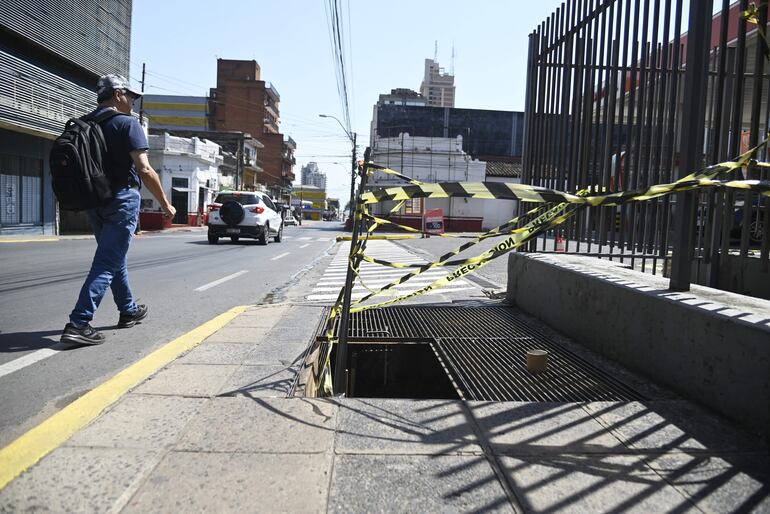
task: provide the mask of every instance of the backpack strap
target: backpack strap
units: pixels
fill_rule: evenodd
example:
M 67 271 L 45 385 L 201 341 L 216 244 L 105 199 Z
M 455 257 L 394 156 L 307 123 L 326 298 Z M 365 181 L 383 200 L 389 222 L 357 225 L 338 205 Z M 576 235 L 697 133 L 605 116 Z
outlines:
M 120 112 L 113 109 L 107 109 L 96 116 L 89 114 L 79 118 L 84 121 L 91 121 L 100 124 L 105 121 L 119 115 L 128 115 Z

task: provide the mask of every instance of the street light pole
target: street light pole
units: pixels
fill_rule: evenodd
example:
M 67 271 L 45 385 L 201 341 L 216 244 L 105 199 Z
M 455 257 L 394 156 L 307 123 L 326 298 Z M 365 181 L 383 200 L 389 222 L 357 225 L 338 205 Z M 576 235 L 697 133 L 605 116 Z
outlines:
M 355 183 L 357 168 L 357 157 L 356 153 L 357 135 L 355 132 L 352 133 L 348 131 L 339 119 L 334 116 L 322 114 L 319 114 L 319 117 L 326 118 L 332 118 L 339 124 L 343 131 L 351 142 L 352 146 L 351 178 L 350 197 L 349 203 L 350 207 L 349 217 L 352 217 L 355 203 Z

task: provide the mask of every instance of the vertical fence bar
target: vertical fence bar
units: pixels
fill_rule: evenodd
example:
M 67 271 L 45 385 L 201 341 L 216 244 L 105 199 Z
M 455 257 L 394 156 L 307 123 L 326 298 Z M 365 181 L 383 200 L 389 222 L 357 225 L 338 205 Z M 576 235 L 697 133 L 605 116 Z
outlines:
M 708 63 L 708 53 L 711 28 L 711 13 L 709 9 L 704 9 L 700 2 L 691 1 L 689 12 L 687 55 L 687 63 L 685 73 L 685 88 L 687 92 L 684 98 L 682 133 L 682 140 L 680 146 L 681 162 L 678 174 L 680 178 L 701 167 L 702 161 L 702 142 L 705 117 L 705 80 Z M 691 241 L 692 211 L 694 204 L 694 192 L 678 193 L 677 198 L 674 239 L 674 251 L 669 289 L 677 291 L 686 291 L 690 289 L 691 269 Z
M 729 23 L 730 0 L 723 0 L 720 18 L 720 36 L 717 50 L 718 54 L 715 90 L 715 108 L 713 124 L 713 145 L 711 149 L 710 163 L 719 162 L 725 158 L 725 145 L 728 133 L 728 124 L 724 120 L 729 120 L 729 111 L 726 111 L 725 91 L 727 56 L 727 43 Z M 720 247 L 723 234 L 723 226 L 725 210 L 725 193 L 721 191 L 716 193 L 714 215 L 711 221 L 711 231 L 708 278 L 707 284 L 711 287 L 717 287 L 719 280 L 719 269 L 721 261 Z
M 665 166 L 664 171 L 664 178 L 667 183 L 673 181 L 673 168 L 674 150 L 676 138 L 676 130 L 679 96 L 681 52 L 681 33 L 683 6 L 683 0 L 676 0 L 674 28 L 674 40 L 671 52 L 672 63 L 671 68 L 672 72 L 670 94 L 668 100 L 668 113 L 665 142 L 663 149 Z M 661 233 L 662 237 L 661 245 L 666 255 L 664 259 L 664 269 L 670 264 L 668 255 L 669 247 L 669 230 L 671 214 L 671 196 L 666 196 L 663 200 L 663 209 Z
M 661 151 L 664 143 L 664 134 L 666 130 L 666 102 L 670 93 L 669 89 L 671 81 L 669 81 L 670 72 L 669 68 L 671 15 L 671 0 L 665 0 L 664 8 L 665 12 L 663 17 L 662 44 L 659 51 L 660 61 L 660 82 L 657 111 L 657 137 L 654 143 L 655 150 L 653 157 L 654 183 L 662 182 L 664 177 L 663 168 L 666 164 Z M 653 218 L 654 226 L 653 238 L 657 247 L 653 261 L 653 273 L 657 273 L 658 267 L 658 258 L 663 258 L 664 268 L 667 249 L 664 245 L 665 238 L 663 233 L 665 209 L 663 202 L 656 199 Z M 673 116 L 673 112 L 668 112 L 669 116 Z
M 766 32 L 768 17 L 768 3 L 764 2 L 758 2 L 758 28 L 754 36 L 756 41 L 754 59 L 753 81 L 752 86 L 753 93 L 752 97 L 748 147 L 753 148 L 760 142 L 759 126 L 761 114 L 761 106 L 764 88 L 764 68 L 766 56 L 765 44 L 759 34 L 759 29 Z M 746 191 L 744 197 L 743 216 L 740 249 L 740 263 L 741 269 L 745 269 L 751 235 L 751 227 L 755 220 L 758 225 L 761 218 L 759 196 L 752 192 Z M 747 179 L 759 178 L 758 170 L 753 166 L 747 166 Z M 753 207 L 756 199 L 756 209 Z

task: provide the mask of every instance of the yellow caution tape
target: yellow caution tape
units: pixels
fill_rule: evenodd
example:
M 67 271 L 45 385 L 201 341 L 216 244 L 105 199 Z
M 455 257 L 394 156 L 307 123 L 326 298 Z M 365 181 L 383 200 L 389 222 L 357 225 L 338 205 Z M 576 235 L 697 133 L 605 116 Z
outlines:
M 354 276 L 371 293 L 351 305 L 350 314 L 383 307 L 412 298 L 442 287 L 477 270 L 493 260 L 525 244 L 541 233 L 561 224 L 581 209 L 590 206 L 614 206 L 637 201 L 644 201 L 677 192 L 709 187 L 750 190 L 770 198 L 770 181 L 750 180 L 715 180 L 718 175 L 736 170 L 749 164 L 766 167 L 770 164 L 753 161 L 752 156 L 769 141 L 765 139 L 762 143 L 744 153 L 734 160 L 716 164 L 671 183 L 615 193 L 589 194 L 585 190 L 574 194 L 523 184 L 501 183 L 424 183 L 382 166 L 368 163 L 365 172 L 380 171 L 407 181 L 409 185 L 400 187 L 380 188 L 360 195 L 355 210 L 354 223 L 369 223 L 355 247 L 351 247 L 348 264 Z M 527 213 L 522 218 L 531 218 L 523 227 L 514 228 L 522 219 L 515 218 L 444 255 L 434 262 L 420 265 L 393 263 L 365 255 L 364 250 L 369 239 L 404 239 L 414 237 L 406 235 L 374 236 L 373 232 L 381 225 L 390 225 L 412 232 L 422 232 L 372 215 L 368 211 L 368 205 L 386 201 L 398 202 L 390 212 L 398 211 L 405 201 L 414 198 L 444 198 L 459 197 L 482 199 L 516 199 L 521 201 L 542 204 Z M 443 266 L 459 266 L 456 270 L 418 290 L 377 304 L 360 305 L 373 297 L 388 293 L 390 289 L 430 269 Z M 375 290 L 366 286 L 360 276 L 359 267 L 362 260 L 395 268 L 415 268 L 411 272 L 383 287 Z M 326 395 L 332 394 L 332 384 L 330 358 L 336 320 L 341 312 L 345 291 L 343 286 L 331 311 L 325 332 L 328 347 L 319 374 L 319 390 Z M 486 238 L 509 236 L 479 256 L 455 261 L 448 260 Z M 346 235 L 337 240 L 350 240 Z
M 560 214 L 571 205 L 563 203 L 550 209 L 533 220 L 522 229 L 516 231 L 506 239 L 489 250 L 476 257 L 465 259 L 458 269 L 437 280 L 430 284 L 411 293 L 377 304 L 351 308 L 351 313 L 382 307 L 406 300 L 440 288 L 485 265 L 492 260 L 519 247 L 543 231 L 561 223 L 570 217 L 574 213 Z M 441 259 L 436 263 L 429 263 L 414 272 L 399 279 L 385 286 L 377 293 L 368 295 L 351 305 L 359 305 L 379 293 L 404 282 L 417 275 L 433 267 L 448 264 L 440 263 Z M 456 254 L 452 252 L 443 256 L 447 258 Z M 582 206 L 572 207 L 573 212 L 577 210 Z

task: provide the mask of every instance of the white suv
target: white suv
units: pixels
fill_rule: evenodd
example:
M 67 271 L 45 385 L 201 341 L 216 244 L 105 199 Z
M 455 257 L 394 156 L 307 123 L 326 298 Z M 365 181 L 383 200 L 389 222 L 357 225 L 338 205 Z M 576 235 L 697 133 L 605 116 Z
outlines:
M 260 192 L 246 191 L 230 191 L 219 193 L 216 197 L 214 203 L 208 206 L 208 240 L 210 244 L 216 244 L 220 237 L 228 237 L 235 243 L 242 237 L 255 238 L 263 245 L 268 244 L 270 237 L 274 237 L 275 242 L 281 242 L 283 230 L 283 224 L 279 209 L 268 196 Z

